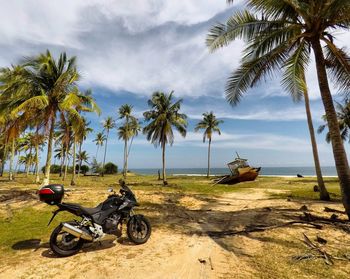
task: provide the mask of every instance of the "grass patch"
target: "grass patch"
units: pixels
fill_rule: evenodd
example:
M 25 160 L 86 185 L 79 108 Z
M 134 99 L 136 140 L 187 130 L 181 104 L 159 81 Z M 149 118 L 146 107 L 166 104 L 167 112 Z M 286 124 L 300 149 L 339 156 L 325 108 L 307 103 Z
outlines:
M 59 223 L 71 216 L 69 213 L 59 213 L 49 227 L 47 225 L 52 215 L 52 208 L 48 208 L 43 210 L 38 210 L 28 207 L 23 209 L 14 211 L 12 218 L 8 220 L 1 218 L 0 223 L 1 230 L 0 237 L 0 249 L 6 252 L 14 252 L 21 249 L 21 244 L 18 242 L 22 242 L 30 240 L 39 239 L 41 243 L 47 242 L 52 231 Z M 23 243 L 23 247 L 25 248 L 25 243 Z

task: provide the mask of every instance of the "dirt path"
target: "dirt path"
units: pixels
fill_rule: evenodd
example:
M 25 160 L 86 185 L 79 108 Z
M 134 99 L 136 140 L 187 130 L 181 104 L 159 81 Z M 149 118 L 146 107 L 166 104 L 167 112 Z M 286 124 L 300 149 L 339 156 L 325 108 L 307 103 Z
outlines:
M 143 192 L 136 193 L 144 200 L 149 200 L 151 196 L 153 204 L 145 207 L 154 223 L 158 219 L 162 223 L 168 223 L 169 227 L 155 226 L 150 239 L 146 244 L 137 246 L 131 244 L 124 238 L 114 242 L 97 243 L 86 245 L 83 251 L 74 256 L 67 258 L 55 258 L 45 243 L 35 249 L 18 251 L 19 255 L 26 258 L 23 262 L 15 265 L 0 268 L 0 278 L 125 278 L 182 278 L 255 278 L 257 273 L 252 264 L 251 257 L 264 253 L 265 244 L 260 240 L 244 236 L 238 236 L 221 239 L 212 238 L 206 235 L 205 231 L 220 231 L 230 229 L 238 229 L 248 225 L 266 222 L 274 222 L 276 218 L 270 218 L 272 213 L 267 208 L 283 208 L 297 209 L 301 204 L 282 200 L 269 198 L 269 193 L 260 189 L 249 190 L 240 192 L 227 194 L 214 198 L 198 196 L 159 196 Z M 308 205 L 317 208 L 319 205 Z

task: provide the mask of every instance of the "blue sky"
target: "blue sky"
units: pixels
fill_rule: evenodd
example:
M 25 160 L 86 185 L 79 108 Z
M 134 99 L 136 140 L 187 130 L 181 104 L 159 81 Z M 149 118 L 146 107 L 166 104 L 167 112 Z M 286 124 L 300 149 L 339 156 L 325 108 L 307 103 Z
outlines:
M 117 108 L 124 103 L 132 104 L 136 115 L 140 118 L 147 107 L 147 102 L 153 91 L 160 90 L 166 92 L 175 91 L 175 97 L 184 99 L 182 109 L 189 117 L 188 133 L 185 139 L 176 134 L 174 146 L 167 148 L 167 167 L 206 167 L 207 145 L 202 143 L 202 133 L 194 133 L 193 128 L 203 112 L 212 111 L 221 119 L 225 121 L 221 128 L 223 135 L 213 137 L 212 167 L 222 167 L 233 158 L 236 150 L 253 164 L 261 166 L 312 166 L 313 162 L 303 103 L 295 104 L 282 90 L 277 76 L 250 90 L 237 107 L 229 107 L 224 98 L 225 79 L 238 66 L 243 43 L 238 41 L 225 48 L 210 54 L 205 45 L 205 38 L 208 30 L 214 23 L 224 21 L 237 9 L 244 7 L 244 1 L 239 1 L 233 6 L 228 6 L 225 0 L 188 1 L 160 0 L 74 0 L 51 1 L 37 0 L 9 1 L 1 0 L 0 67 L 19 62 L 25 56 L 34 55 L 49 49 L 56 55 L 65 50 L 69 56 L 76 55 L 82 79 L 80 85 L 82 89 L 91 88 L 95 97 L 103 112 L 100 117 L 87 115 L 95 131 L 89 136 L 83 148 L 93 157 L 97 148 L 92 141 L 96 133 L 102 130 L 101 123 L 106 116 L 117 117 Z M 141 134 L 134 142 L 130 158 L 130 168 L 159 168 L 161 164 L 161 149 L 156 149 Z M 314 65 L 312 62 L 307 76 L 315 127 L 319 127 L 324 112 L 317 85 Z M 111 134 L 106 160 L 122 165 L 123 147 L 114 130 Z M 324 140 L 324 135 L 317 135 L 322 166 L 334 166 L 331 148 Z M 350 40 L 349 34 L 337 33 L 338 45 L 347 47 Z M 342 96 L 334 96 L 340 101 Z

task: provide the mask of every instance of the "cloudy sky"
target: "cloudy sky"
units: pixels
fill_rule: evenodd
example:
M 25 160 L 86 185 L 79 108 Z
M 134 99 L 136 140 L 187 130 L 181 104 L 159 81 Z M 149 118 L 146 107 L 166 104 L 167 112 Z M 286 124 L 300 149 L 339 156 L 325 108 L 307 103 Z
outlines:
M 101 116 L 88 116 L 95 131 L 88 138 L 83 148 L 93 157 L 97 148 L 92 141 L 96 133 L 102 130 L 101 123 L 106 116 L 117 117 L 117 108 L 124 103 L 133 104 L 136 115 L 140 117 L 147 108 L 147 101 L 155 89 L 167 92 L 174 90 L 176 98 L 183 98 L 182 110 L 189 116 L 188 134 L 185 140 L 177 135 L 173 146 L 167 150 L 168 167 L 205 167 L 207 146 L 202 143 L 202 134 L 193 132 L 194 126 L 204 112 L 212 110 L 218 117 L 224 120 L 221 136 L 214 135 L 212 166 L 224 167 L 237 150 L 243 157 L 249 158 L 252 164 L 264 166 L 312 166 L 312 157 L 303 103 L 295 104 L 281 88 L 277 77 L 251 89 L 238 107 L 230 107 L 225 101 L 223 92 L 227 76 L 237 67 L 241 54 L 243 43 L 238 41 L 225 48 L 210 54 L 205 45 L 206 34 L 213 24 L 224 21 L 236 10 L 242 8 L 242 1 L 237 1 L 237 5 L 228 6 L 225 0 L 188 0 L 184 1 L 164 0 L 62 0 L 58 1 L 36 0 L 1 1 L 0 56 L 0 66 L 5 67 L 19 62 L 23 57 L 35 55 L 48 49 L 56 55 L 65 50 L 69 56 L 77 56 L 79 69 L 82 76 L 81 89 L 91 88 L 95 97 L 103 112 Z M 157 168 L 161 166 L 161 152 L 140 136 L 134 143 L 130 160 L 130 168 Z M 323 107 L 320 99 L 313 63 L 308 71 L 308 79 L 314 123 L 317 128 L 322 123 Z M 112 131 L 107 160 L 122 164 L 123 145 L 117 138 L 116 131 Z M 324 135 L 318 135 L 318 140 L 321 162 L 325 167 L 334 165 L 331 148 L 324 140 Z M 337 44 L 346 47 L 350 40 L 349 34 L 338 33 Z

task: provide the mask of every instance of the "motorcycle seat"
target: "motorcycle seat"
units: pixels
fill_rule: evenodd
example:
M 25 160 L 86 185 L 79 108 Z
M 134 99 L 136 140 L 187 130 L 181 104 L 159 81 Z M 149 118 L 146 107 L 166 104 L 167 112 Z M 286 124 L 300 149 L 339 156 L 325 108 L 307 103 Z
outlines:
M 78 204 L 74 203 L 64 203 L 64 207 L 65 206 L 75 211 L 81 211 L 83 214 L 91 216 L 92 215 L 102 210 L 102 204 L 99 204 L 97 207 L 91 208 L 84 207 Z

